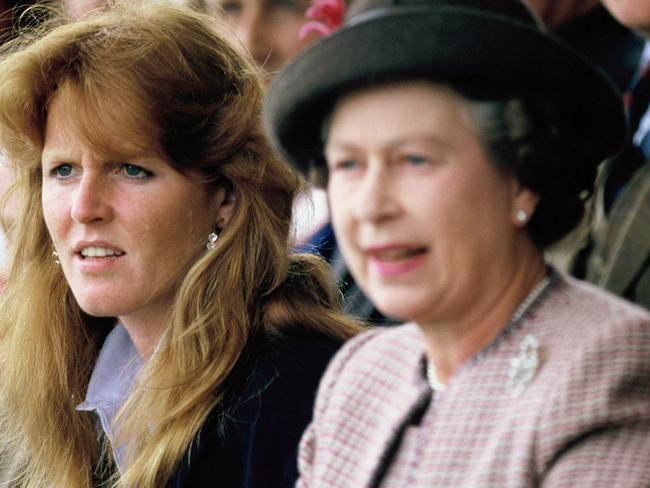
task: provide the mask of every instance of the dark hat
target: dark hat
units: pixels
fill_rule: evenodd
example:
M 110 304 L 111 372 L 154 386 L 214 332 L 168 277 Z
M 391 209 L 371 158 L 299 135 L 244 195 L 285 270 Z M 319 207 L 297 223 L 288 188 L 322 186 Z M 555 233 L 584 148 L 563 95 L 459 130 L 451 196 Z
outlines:
M 395 80 L 424 78 L 448 84 L 471 98 L 496 98 L 538 89 L 557 96 L 562 108 L 571 111 L 579 136 L 584 138 L 594 165 L 617 151 L 622 143 L 625 125 L 622 102 L 618 90 L 600 70 L 573 49 L 547 32 L 530 10 L 517 0 L 363 0 L 353 4 L 342 27 L 332 35 L 319 40 L 304 50 L 280 72 L 271 85 L 264 102 L 265 124 L 275 146 L 288 161 L 304 173 L 313 165 L 323 164 L 321 133 L 323 121 L 340 95 L 361 87 Z

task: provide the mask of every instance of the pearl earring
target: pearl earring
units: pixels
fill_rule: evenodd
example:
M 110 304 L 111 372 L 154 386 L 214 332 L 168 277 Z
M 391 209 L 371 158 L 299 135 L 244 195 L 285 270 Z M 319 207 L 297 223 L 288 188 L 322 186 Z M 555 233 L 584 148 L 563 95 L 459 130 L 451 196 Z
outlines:
M 60 266 L 61 263 L 60 262 L 58 253 L 55 251 L 53 251 L 52 254 L 54 258 L 54 261 L 56 265 Z
M 527 221 L 528 217 L 527 213 L 523 210 L 519 210 L 516 214 L 516 220 L 521 223 L 525 223 Z
M 206 246 L 208 250 L 212 250 L 216 247 L 216 243 L 218 239 L 218 234 L 214 232 L 213 232 L 209 234 L 208 238 L 208 242 Z

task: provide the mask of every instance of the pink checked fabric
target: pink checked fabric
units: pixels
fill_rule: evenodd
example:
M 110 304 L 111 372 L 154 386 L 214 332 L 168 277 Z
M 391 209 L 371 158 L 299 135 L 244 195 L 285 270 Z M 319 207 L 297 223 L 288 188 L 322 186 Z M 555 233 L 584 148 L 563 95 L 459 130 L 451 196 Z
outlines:
M 590 285 L 556 275 L 547 293 L 518 326 L 510 329 L 456 373 L 445 392 L 432 395 L 425 378 L 423 342 L 418 328 L 412 324 L 389 329 L 372 330 L 350 341 L 335 358 L 321 382 L 313 421 L 302 439 L 299 456 L 300 473 L 299 488 L 430 487 L 650 487 L 650 313 Z M 532 335 L 539 343 L 540 365 L 520 396 L 514 396 L 509 386 L 509 372 L 523 340 Z

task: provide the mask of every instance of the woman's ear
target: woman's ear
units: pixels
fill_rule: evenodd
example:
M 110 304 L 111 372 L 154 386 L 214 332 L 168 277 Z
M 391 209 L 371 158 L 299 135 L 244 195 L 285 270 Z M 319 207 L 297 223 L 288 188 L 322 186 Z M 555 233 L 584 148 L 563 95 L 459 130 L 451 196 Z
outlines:
M 513 179 L 513 193 L 511 213 L 511 221 L 515 227 L 522 228 L 526 226 L 532 217 L 539 201 L 539 196 L 534 192 L 517 181 Z
M 225 227 L 226 227 L 233 214 L 236 200 L 234 191 L 230 188 L 222 186 L 215 193 L 214 199 L 217 228 L 221 231 Z

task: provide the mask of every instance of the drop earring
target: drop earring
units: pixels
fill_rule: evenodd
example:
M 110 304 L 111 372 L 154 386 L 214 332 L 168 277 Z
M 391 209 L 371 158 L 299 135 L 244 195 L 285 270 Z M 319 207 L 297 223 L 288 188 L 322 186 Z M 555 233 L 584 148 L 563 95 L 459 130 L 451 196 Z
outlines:
M 209 234 L 208 238 L 208 242 L 206 246 L 208 250 L 212 250 L 216 247 L 216 243 L 218 239 L 218 234 L 215 232 L 213 232 Z
M 523 224 L 524 223 L 527 221 L 528 217 L 527 213 L 523 210 L 519 210 L 516 214 L 516 220 L 521 223 Z
M 54 260 L 55 264 L 59 266 L 61 265 L 57 251 L 53 251 L 52 253 Z

